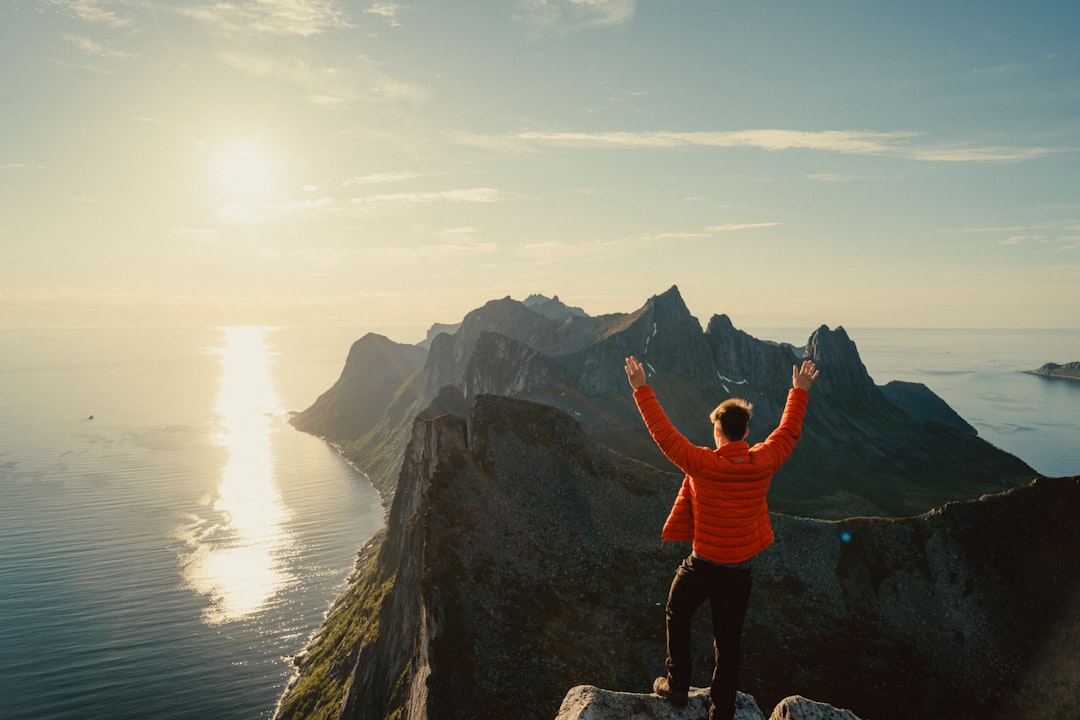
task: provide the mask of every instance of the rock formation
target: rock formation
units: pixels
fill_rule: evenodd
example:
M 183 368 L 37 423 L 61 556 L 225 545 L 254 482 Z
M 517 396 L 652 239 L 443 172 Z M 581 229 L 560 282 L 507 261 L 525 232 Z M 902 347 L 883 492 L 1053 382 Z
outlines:
M 698 442 L 709 443 L 708 411 L 727 396 L 740 395 L 756 405 L 750 441 L 760 440 L 777 423 L 794 363 L 807 356 L 822 366 L 799 445 L 769 494 L 778 541 L 755 561 L 755 587 L 744 640 L 743 714 L 774 706 L 773 718 L 851 717 L 800 696 L 825 700 L 873 719 L 991 717 L 1007 720 L 1080 716 L 1080 670 L 1072 656 L 1080 641 L 1080 527 L 1072 516 L 1080 503 L 1080 478 L 1043 479 L 1018 459 L 989 445 L 927 388 L 909 383 L 874 384 L 844 329 L 817 328 L 802 348 L 756 340 L 718 314 L 702 329 L 673 287 L 631 313 L 592 317 L 555 299 L 494 300 L 413 347 L 370 334 L 355 343 L 338 383 L 293 420 L 296 427 L 326 437 L 371 477 L 389 505 L 386 528 L 363 546 L 348 587 L 296 663 L 298 671 L 278 704 L 276 720 L 309 718 L 446 720 L 514 717 L 549 720 L 581 686 L 594 697 L 651 705 L 645 691 L 663 670 L 663 605 L 674 568 L 689 549 L 659 542 L 659 531 L 681 479 L 649 442 L 626 385 L 621 360 L 631 353 L 646 363 L 651 382 L 676 425 Z M 698 615 L 695 675 L 707 681 L 712 660 L 707 612 Z
M 707 688 L 691 688 L 687 705 L 680 708 L 673 707 L 668 701 L 656 695 L 609 691 L 591 686 L 577 686 L 569 690 L 555 716 L 555 720 L 700 720 L 707 717 L 711 703 Z M 735 720 L 765 720 L 764 715 L 752 697 L 739 692 L 736 701 Z
M 674 708 L 665 700 L 653 695 L 613 692 L 589 686 L 577 686 L 568 692 L 554 720 L 699 720 L 707 716 L 710 703 L 707 689 L 691 688 L 688 704 L 682 708 Z M 767 720 L 860 720 L 852 712 L 797 696 L 792 696 L 781 700 Z M 735 720 L 766 720 L 752 696 L 739 693 L 736 702 Z
M 1080 362 L 1071 362 L 1063 365 L 1054 363 L 1047 363 L 1035 370 L 1030 370 L 1024 372 L 1050 378 L 1080 380 Z
M 648 439 L 628 391 L 621 363 L 631 353 L 643 361 L 672 421 L 698 443 L 711 443 L 707 414 L 719 401 L 738 394 L 756 405 L 750 440 L 759 442 L 779 419 L 793 365 L 806 355 L 822 367 L 799 452 L 777 476 L 770 500 L 773 509 L 799 515 L 836 519 L 853 515 L 914 515 L 944 503 L 1018 486 L 1036 474 L 1025 463 L 979 439 L 973 429 L 925 386 L 894 382 L 880 389 L 866 372 L 855 345 L 843 328 L 814 330 L 804 349 L 758 340 L 735 328 L 727 315 L 713 315 L 704 331 L 673 286 L 631 313 L 592 317 L 555 299 L 532 296 L 525 304 L 508 298 L 491 301 L 418 346 L 401 345 L 371 334 L 356 342 L 338 382 L 292 421 L 297 428 L 327 438 L 369 476 L 388 502 L 393 494 L 414 419 L 428 408 L 445 386 L 457 388 L 466 405 L 482 394 L 504 395 L 550 405 L 574 417 L 594 439 L 630 457 L 662 467 L 667 463 Z
M 276 720 L 307 718 L 447 720 L 511 717 L 538 720 L 554 718 L 570 689 L 584 684 L 629 693 L 645 691 L 663 668 L 663 605 L 673 570 L 688 548 L 659 542 L 659 531 L 680 481 L 679 475 L 611 449 L 588 434 L 581 420 L 550 405 L 484 394 L 469 403 L 452 387 L 438 396 L 441 407 L 468 407 L 467 416 L 426 413 L 414 421 L 386 529 L 363 549 L 355 575 L 307 650 L 297 660 L 299 673 L 282 698 Z M 1073 516 L 1080 505 L 1080 478 L 1039 479 L 1019 488 L 902 519 L 854 518 L 834 522 L 774 514 L 777 542 L 755 561 L 755 587 L 746 630 L 742 690 L 768 708 L 795 694 L 826 701 L 873 720 L 1080 717 L 1080 676 L 1074 655 L 1080 639 L 1080 527 Z M 694 677 L 706 681 L 712 664 L 707 613 L 699 613 Z

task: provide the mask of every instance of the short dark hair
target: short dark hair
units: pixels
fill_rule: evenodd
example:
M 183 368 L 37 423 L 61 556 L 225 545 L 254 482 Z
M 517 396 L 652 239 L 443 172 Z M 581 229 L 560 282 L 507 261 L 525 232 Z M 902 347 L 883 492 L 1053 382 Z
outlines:
M 731 441 L 741 440 L 746 436 L 747 428 L 753 412 L 753 405 L 741 398 L 730 398 L 715 408 L 710 415 L 710 419 L 714 425 L 719 427 L 724 437 Z

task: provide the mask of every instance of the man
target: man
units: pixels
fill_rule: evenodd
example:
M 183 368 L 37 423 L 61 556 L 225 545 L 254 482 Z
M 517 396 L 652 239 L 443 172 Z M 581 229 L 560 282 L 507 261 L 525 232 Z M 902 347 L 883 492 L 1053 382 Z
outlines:
M 662 533 L 664 541 L 691 541 L 693 551 L 679 566 L 671 586 L 666 607 L 666 662 L 668 674 L 655 680 L 653 690 L 676 706 L 687 704 L 691 673 L 691 620 L 696 610 L 709 598 L 714 636 L 714 667 L 710 691 L 712 703 L 709 720 L 732 720 L 741 660 L 741 637 L 751 589 L 751 559 L 774 541 L 766 498 L 773 475 L 789 457 L 799 437 L 811 386 L 820 373 L 811 360 L 792 368 L 792 384 L 780 424 L 763 442 L 750 447 L 746 440 L 753 407 L 743 399 L 728 399 L 711 413 L 716 450 L 694 445 L 672 425 L 647 382 L 643 366 L 633 356 L 626 358 L 625 369 L 637 405 L 650 433 L 665 456 L 686 474 Z

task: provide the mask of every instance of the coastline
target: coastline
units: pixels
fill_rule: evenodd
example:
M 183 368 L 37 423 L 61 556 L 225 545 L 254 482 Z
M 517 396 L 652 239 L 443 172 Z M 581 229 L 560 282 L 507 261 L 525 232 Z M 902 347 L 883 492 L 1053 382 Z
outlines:
M 1035 370 L 1025 370 L 1024 373 L 1055 380 L 1065 380 L 1080 381 L 1080 361 L 1076 361 L 1063 364 L 1051 363 L 1047 363 Z

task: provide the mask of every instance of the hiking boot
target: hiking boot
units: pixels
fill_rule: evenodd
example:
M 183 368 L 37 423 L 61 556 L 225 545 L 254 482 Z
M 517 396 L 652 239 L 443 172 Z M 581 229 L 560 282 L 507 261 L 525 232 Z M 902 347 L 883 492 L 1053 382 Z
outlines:
M 653 689 L 654 693 L 667 700 L 674 706 L 681 707 L 686 705 L 688 701 L 688 692 L 675 690 L 671 688 L 669 681 L 667 677 L 658 677 L 654 682 Z

